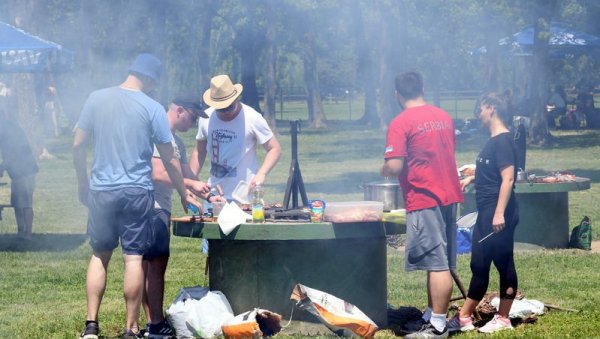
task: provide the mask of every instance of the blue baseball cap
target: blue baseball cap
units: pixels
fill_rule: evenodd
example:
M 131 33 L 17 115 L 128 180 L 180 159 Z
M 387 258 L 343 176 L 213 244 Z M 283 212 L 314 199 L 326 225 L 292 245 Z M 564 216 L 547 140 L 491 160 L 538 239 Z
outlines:
M 155 56 L 151 54 L 147 53 L 139 54 L 129 68 L 129 72 L 134 72 L 148 77 L 158 83 L 160 79 L 162 64 L 160 60 Z

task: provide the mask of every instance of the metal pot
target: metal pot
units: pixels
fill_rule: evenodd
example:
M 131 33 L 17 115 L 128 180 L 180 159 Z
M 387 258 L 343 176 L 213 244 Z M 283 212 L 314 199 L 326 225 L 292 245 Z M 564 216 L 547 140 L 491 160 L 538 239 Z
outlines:
M 368 183 L 363 185 L 364 193 L 364 200 L 369 201 L 379 201 L 383 202 L 383 207 L 384 211 L 389 211 L 404 208 L 404 202 L 402 193 L 399 184 L 396 180 L 384 180 Z

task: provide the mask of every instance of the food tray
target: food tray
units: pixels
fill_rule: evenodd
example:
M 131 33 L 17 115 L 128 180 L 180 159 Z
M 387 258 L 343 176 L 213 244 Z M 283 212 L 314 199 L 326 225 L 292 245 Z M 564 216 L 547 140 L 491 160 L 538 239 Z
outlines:
M 324 220 L 327 221 L 337 223 L 366 222 L 381 221 L 383 217 L 383 202 L 375 201 L 352 201 L 350 202 L 328 202 L 324 214 Z

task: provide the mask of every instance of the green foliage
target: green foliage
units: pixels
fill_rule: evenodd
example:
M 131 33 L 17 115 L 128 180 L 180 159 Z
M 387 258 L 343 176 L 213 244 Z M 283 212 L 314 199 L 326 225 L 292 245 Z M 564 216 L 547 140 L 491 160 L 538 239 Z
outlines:
M 0 338 L 74 338 L 80 333 L 85 319 L 85 271 L 91 253 L 84 234 L 87 210 L 77 202 L 76 183 L 70 152 L 71 137 L 63 137 L 52 142 L 49 146 L 58 159 L 41 162 L 34 199 L 34 241 L 24 244 L 16 240 L 16 228 L 11 209 L 4 210 L 0 224 Z M 540 317 L 537 323 L 520 326 L 509 334 L 498 334 L 497 337 L 594 337 L 600 322 L 600 293 L 596 287 L 600 275 L 594 268 L 600 265 L 599 254 L 567 249 L 517 252 L 516 263 L 520 281 L 520 288 L 527 297 L 564 307 L 578 309 L 578 313 L 551 311 Z M 329 132 L 304 127 L 298 137 L 299 162 L 309 198 L 330 201 L 363 200 L 361 184 L 379 179 L 378 171 L 382 161 L 385 133 L 346 121 L 336 121 Z M 584 215 L 590 215 L 593 224 L 598 224 L 600 213 L 596 207 L 600 194 L 600 173 L 596 162 L 600 154 L 600 132 L 596 131 L 556 132 L 556 143 L 549 149 L 532 148 L 528 152 L 529 170 L 540 174 L 554 170 L 571 170 L 578 175 L 592 178 L 591 190 L 570 193 L 570 225 L 576 226 Z M 165 308 L 172 301 L 180 287 L 208 284 L 204 274 L 205 256 L 199 253 L 199 239 L 172 237 L 172 253 L 167 273 Z M 403 268 L 403 252 L 388 249 L 388 296 L 390 305 L 422 307 L 426 305 L 425 278 L 422 273 L 404 273 Z M 109 271 L 107 291 L 101 308 L 100 319 L 103 335 L 117 337 L 124 326 L 125 315 L 122 294 L 122 261 L 118 249 L 114 254 Z M 265 188 L 267 202 L 282 202 L 290 161 L 289 122 L 281 120 L 278 125 L 283 152 L 282 159 L 269 176 Z M 486 138 L 482 137 L 458 140 L 457 161 L 459 165 L 472 162 Z M 459 256 L 458 273 L 465 285 L 469 280 L 468 256 Z M 194 130 L 182 135 L 187 146 L 194 144 Z M 493 273 L 489 290 L 498 290 L 498 276 Z M 0 187 L 0 202 L 7 202 L 7 186 Z M 183 213 L 175 198 L 174 216 Z M 390 331 L 381 331 L 377 337 L 393 337 Z M 600 227 L 595 227 L 593 238 L 600 239 Z M 458 337 L 473 337 L 475 334 L 462 334 Z

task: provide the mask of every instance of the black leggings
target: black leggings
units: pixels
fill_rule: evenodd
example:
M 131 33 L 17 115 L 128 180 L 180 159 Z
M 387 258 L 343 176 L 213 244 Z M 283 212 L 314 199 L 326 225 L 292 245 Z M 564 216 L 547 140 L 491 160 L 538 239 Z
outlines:
M 510 201 L 505 212 L 505 227 L 501 232 L 494 234 L 486 239 L 481 243 L 478 242 L 492 231 L 492 222 L 496 205 L 478 208 L 478 214 L 476 224 L 473 231 L 471 260 L 470 265 L 472 275 L 467 296 L 471 299 L 479 301 L 483 298 L 487 290 L 489 282 L 489 274 L 492 261 L 499 272 L 500 282 L 500 298 L 505 299 L 514 299 L 518 286 L 518 282 L 517 275 L 514 263 L 513 251 L 514 245 L 514 232 L 518 222 L 518 209 L 513 197 Z M 510 294 L 507 293 L 510 288 Z

